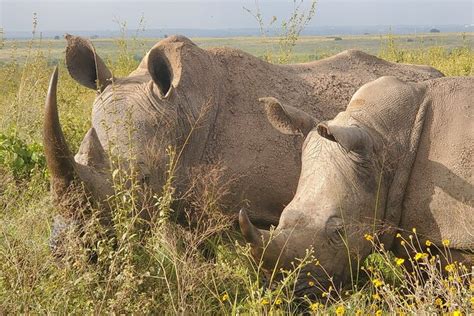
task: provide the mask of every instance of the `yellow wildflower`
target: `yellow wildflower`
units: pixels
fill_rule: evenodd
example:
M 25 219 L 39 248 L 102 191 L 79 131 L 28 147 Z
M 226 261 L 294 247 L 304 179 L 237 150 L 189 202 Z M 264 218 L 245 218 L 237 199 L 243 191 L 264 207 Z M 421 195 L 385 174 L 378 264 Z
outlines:
M 373 236 L 369 234 L 365 234 L 364 237 L 367 241 L 373 241 L 374 239 L 374 237 Z
M 432 243 L 430 240 L 426 240 L 425 245 L 429 247 L 433 244 Z
M 336 311 L 336 315 L 338 316 L 340 316 L 344 315 L 345 311 L 345 310 L 344 306 L 341 305 L 337 307 L 335 313 Z
M 448 272 L 453 272 L 455 268 L 455 265 L 453 264 L 449 264 L 445 266 L 445 270 Z
M 382 280 L 378 279 L 373 279 L 375 280 L 372 280 L 373 285 L 377 288 L 378 287 L 382 286 L 384 283 Z
M 396 258 L 395 261 L 396 265 L 398 266 L 402 265 L 405 261 L 405 259 L 401 258 Z
M 454 310 L 456 311 L 453 311 L 452 316 L 462 316 L 462 312 L 458 310 Z
M 429 255 L 425 253 L 416 253 L 416 255 L 414 257 L 415 260 L 417 261 L 421 259 L 425 258 Z
M 223 295 L 221 299 L 222 303 L 223 302 L 227 301 L 229 297 L 227 293 L 223 294 Z
M 279 298 L 277 298 L 274 303 L 276 304 L 274 305 L 280 305 L 282 302 L 283 301 Z
M 436 304 L 434 305 L 441 307 L 443 304 L 443 302 L 441 298 L 436 298 L 434 303 Z
M 416 234 L 417 230 L 416 232 L 416 228 L 412 228 L 412 232 Z
M 401 238 L 402 237 L 400 233 L 397 233 L 396 236 L 397 238 Z
M 311 304 L 310 303 L 310 308 L 312 311 L 316 311 L 323 305 L 321 304 L 316 302 Z
M 375 314 L 377 316 L 381 316 L 382 314 L 382 310 L 377 310 Z
M 473 295 L 470 299 L 471 307 L 473 310 L 474 308 L 474 297 Z
M 405 241 L 403 240 L 399 243 L 403 246 L 405 245 Z
M 355 315 L 357 316 L 361 316 L 363 313 L 361 309 L 357 309 L 359 310 L 356 310 Z
M 314 282 L 312 281 L 310 281 L 309 280 L 308 285 L 312 287 L 313 285 L 314 287 Z
M 372 295 L 372 299 L 375 300 L 381 300 L 381 298 L 379 294 L 377 293 L 376 293 Z
M 327 292 L 323 292 L 322 295 L 323 298 L 328 296 L 329 293 Z
M 442 242 L 443 246 L 448 247 L 450 243 L 450 240 L 446 239 L 445 238 Z
M 269 301 L 268 300 L 264 298 L 264 299 L 261 300 L 261 304 L 264 305 L 268 305 L 269 303 Z

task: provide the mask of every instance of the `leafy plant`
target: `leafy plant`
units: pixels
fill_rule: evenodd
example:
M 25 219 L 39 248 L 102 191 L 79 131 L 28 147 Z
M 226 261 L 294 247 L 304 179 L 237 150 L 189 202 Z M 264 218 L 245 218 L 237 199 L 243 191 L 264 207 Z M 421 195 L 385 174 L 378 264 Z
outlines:
M 15 179 L 27 179 L 36 171 L 43 173 L 45 172 L 45 158 L 42 145 L 36 142 L 33 142 L 28 144 L 17 136 L 15 133 L 7 134 L 0 133 L 0 164 L 8 169 L 13 175 Z

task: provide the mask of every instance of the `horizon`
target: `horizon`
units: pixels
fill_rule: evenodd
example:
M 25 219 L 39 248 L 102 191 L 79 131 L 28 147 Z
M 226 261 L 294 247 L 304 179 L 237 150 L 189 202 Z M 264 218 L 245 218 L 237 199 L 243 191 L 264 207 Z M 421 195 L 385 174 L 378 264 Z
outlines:
M 377 36 L 389 34 L 398 35 L 409 35 L 434 34 L 438 33 L 447 34 L 474 34 L 474 26 L 457 25 L 387 25 L 365 26 L 330 26 L 310 27 L 303 30 L 300 36 L 304 37 L 308 36 L 313 37 L 354 36 Z M 226 38 L 249 37 L 258 37 L 262 36 L 259 28 L 210 29 L 202 29 L 175 28 L 171 29 L 145 29 L 140 31 L 127 29 L 125 31 L 125 37 L 136 38 L 162 38 L 174 35 L 183 35 L 192 38 Z M 103 39 L 119 37 L 123 36 L 123 30 L 117 29 L 109 30 L 76 30 L 72 31 L 58 30 L 53 30 L 35 31 L 35 36 L 46 39 L 56 39 L 61 38 L 68 33 L 78 36 L 89 37 L 93 39 Z M 33 38 L 32 31 L 3 31 L 0 27 L 0 30 L 3 40 L 24 40 Z M 269 38 L 282 36 L 278 27 L 266 30 Z

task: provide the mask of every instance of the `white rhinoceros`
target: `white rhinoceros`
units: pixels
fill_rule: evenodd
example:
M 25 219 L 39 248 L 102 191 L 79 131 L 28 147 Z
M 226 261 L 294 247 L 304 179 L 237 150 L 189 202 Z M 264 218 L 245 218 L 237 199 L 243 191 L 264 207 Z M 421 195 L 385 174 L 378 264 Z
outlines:
M 281 135 L 275 131 L 266 119 L 257 98 L 274 94 L 286 103 L 310 113 L 319 120 L 330 118 L 343 109 L 352 95 L 361 85 L 380 76 L 392 74 L 409 81 L 420 81 L 443 76 L 440 72 L 430 67 L 391 63 L 359 51 L 345 51 L 333 57 L 309 63 L 290 65 L 273 65 L 236 49 L 222 48 L 202 49 L 183 36 L 173 36 L 159 42 L 149 51 L 135 71 L 125 78 L 115 78 L 87 39 L 67 35 L 66 65 L 71 76 L 82 85 L 98 91 L 92 110 L 92 127 L 85 137 L 78 152 L 73 159 L 62 133 L 57 111 L 56 90 L 58 82 L 57 71 L 52 78 L 47 99 L 44 127 L 44 145 L 56 203 L 66 204 L 64 196 L 74 179 L 81 180 L 94 201 L 104 202 L 113 192 L 109 162 L 111 153 L 129 164 L 121 163 L 123 168 L 134 167 L 139 181 L 156 193 L 161 193 L 168 161 L 166 150 L 170 144 L 180 153 L 174 178 L 178 193 L 188 189 L 190 170 L 200 166 L 220 163 L 225 172 L 223 182 L 231 182 L 230 193 L 222 203 L 230 208 L 246 205 L 254 222 L 263 228 L 278 222 L 283 206 L 291 200 L 298 182 L 301 138 Z
M 330 283 L 329 275 L 337 286 L 347 284 L 352 270 L 372 251 L 372 245 L 363 237 L 378 235 L 386 250 L 393 250 L 398 257 L 405 258 L 410 254 L 394 238 L 397 233 L 410 235 L 415 227 L 421 245 L 432 244 L 433 253 L 449 244 L 452 260 L 474 265 L 474 190 L 473 167 L 474 135 L 474 77 L 434 79 L 421 83 L 407 83 L 393 77 L 382 77 L 361 87 L 353 96 L 346 110 L 340 113 L 332 120 L 318 123 L 318 119 L 292 107 L 280 104 L 275 98 L 263 98 L 270 122 L 278 129 L 289 134 L 303 126 L 306 138 L 302 154 L 302 169 L 296 194 L 284 210 L 272 239 L 268 231 L 260 230 L 252 225 L 244 211 L 240 213 L 239 221 L 244 237 L 252 246 L 252 251 L 256 259 L 262 259 L 265 269 L 291 268 L 291 263 L 304 257 L 307 249 L 313 248 L 320 265 L 308 264 L 303 270 L 297 284 L 298 295 L 316 293 L 322 289 L 310 285 L 318 281 L 326 290 Z

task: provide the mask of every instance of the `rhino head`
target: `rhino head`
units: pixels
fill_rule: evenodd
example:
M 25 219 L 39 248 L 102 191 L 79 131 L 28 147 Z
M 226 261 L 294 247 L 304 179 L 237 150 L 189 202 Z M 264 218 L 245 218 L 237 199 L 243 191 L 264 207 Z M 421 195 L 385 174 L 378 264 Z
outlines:
M 219 86 L 217 80 L 219 71 L 209 54 L 184 37 L 174 36 L 160 42 L 149 51 L 135 71 L 125 78 L 116 78 L 96 52 L 91 42 L 83 38 L 66 35 L 68 45 L 66 51 L 66 62 L 69 73 L 79 84 L 98 91 L 92 108 L 92 126 L 85 136 L 77 153 L 74 157 L 69 149 L 59 121 L 57 99 L 58 69 L 53 72 L 47 95 L 44 122 L 44 145 L 47 165 L 51 175 L 51 185 L 55 202 L 74 216 L 75 204 L 66 196 L 76 184 L 82 184 L 93 202 L 106 208 L 108 199 L 114 192 L 112 174 L 114 169 L 132 170 L 139 183 L 155 192 L 161 192 L 169 158 L 165 150 L 172 145 L 178 154 L 176 173 L 185 173 L 187 169 L 181 166 L 190 167 L 201 158 L 210 127 L 207 123 L 215 114 Z
M 388 92 L 380 89 L 374 94 L 369 85 L 356 93 L 350 103 L 347 111 L 339 113 L 333 120 L 319 123 L 312 117 L 297 109 L 283 105 L 273 98 L 263 98 L 268 118 L 274 127 L 284 133 L 305 136 L 302 152 L 302 167 L 297 190 L 293 199 L 284 209 L 277 227 L 272 233 L 254 227 L 244 212 L 240 213 L 239 223 L 244 237 L 251 246 L 253 257 L 262 263 L 263 270 L 278 277 L 280 269 L 290 270 L 312 250 L 315 259 L 304 263 L 296 285 L 296 295 L 318 295 L 330 287 L 343 287 L 356 272 L 361 262 L 372 251 L 372 244 L 366 240 L 377 234 L 388 250 L 393 240 L 393 231 L 400 218 L 400 197 L 409 169 L 398 168 L 396 164 L 409 165 L 408 160 L 398 159 L 390 160 L 394 157 L 403 157 L 401 147 L 414 121 L 401 114 L 407 128 L 394 127 L 395 123 L 384 119 L 387 113 L 399 111 L 397 107 L 383 106 L 386 100 L 383 95 Z M 416 104 L 420 100 L 418 91 L 407 91 L 406 103 Z M 392 133 L 395 129 L 399 130 L 398 134 Z M 396 85 L 392 90 L 400 88 Z

